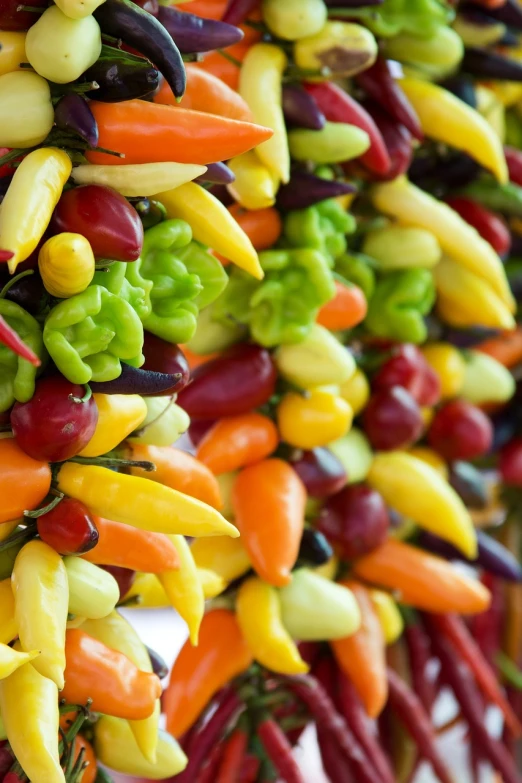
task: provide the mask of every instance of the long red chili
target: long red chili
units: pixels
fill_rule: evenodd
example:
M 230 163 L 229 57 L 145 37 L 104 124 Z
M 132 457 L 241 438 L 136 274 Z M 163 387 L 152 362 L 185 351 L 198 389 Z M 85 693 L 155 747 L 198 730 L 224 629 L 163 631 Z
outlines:
M 243 760 L 238 780 L 238 783 L 255 783 L 258 776 L 260 765 L 260 759 L 252 754 L 246 754 L 243 759 Z
M 37 355 L 23 342 L 15 330 L 8 324 L 4 318 L 0 314 L 0 343 L 7 347 L 20 357 L 28 361 L 35 366 L 40 366 L 41 362 Z
M 331 783 L 355 783 L 354 779 L 347 762 L 331 735 L 325 730 L 318 726 L 317 731 L 318 741 L 321 758 L 324 769 Z
M 213 783 L 219 770 L 225 748 L 222 742 L 217 742 L 211 752 L 206 763 L 197 775 L 195 783 Z
M 430 658 L 430 646 L 428 637 L 422 627 L 419 624 L 415 625 L 411 624 L 406 626 L 405 631 L 405 640 L 407 645 L 409 657 L 413 690 L 418 696 L 426 712 L 430 715 L 436 696 L 436 694 L 434 682 L 427 677 L 427 668 Z
M 280 777 L 286 783 L 305 783 L 297 763 L 292 754 L 292 748 L 287 739 L 284 733 L 275 721 L 270 718 L 267 718 L 258 725 L 258 735 L 270 760 L 274 766 Z
M 225 746 L 221 761 L 219 767 L 219 771 L 215 779 L 216 783 L 237 783 L 241 769 L 244 756 L 248 742 L 248 737 L 245 731 L 239 728 L 232 733 Z M 208 782 L 211 783 L 211 778 Z

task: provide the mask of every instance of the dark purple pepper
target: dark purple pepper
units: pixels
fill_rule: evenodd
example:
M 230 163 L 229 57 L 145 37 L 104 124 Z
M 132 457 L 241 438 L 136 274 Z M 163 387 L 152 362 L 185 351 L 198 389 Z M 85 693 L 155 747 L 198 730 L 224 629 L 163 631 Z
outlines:
M 305 528 L 303 532 L 300 544 L 298 558 L 298 566 L 320 566 L 327 562 L 333 555 L 333 550 L 330 544 L 324 535 L 319 531 L 312 528 Z
M 165 678 L 168 674 L 169 668 L 163 658 L 154 650 L 147 646 L 147 652 L 148 652 L 152 667 L 154 673 L 161 679 Z
M 173 387 L 163 394 L 175 393 L 177 388 L 182 388 L 187 385 L 190 377 L 190 369 L 186 358 L 182 350 L 176 345 L 163 340 L 149 332 L 145 331 L 144 338 L 143 352 L 145 356 L 145 361 L 142 369 L 163 374 L 174 375 L 181 373 L 182 377 L 180 381 Z
M 344 487 L 347 481 L 346 472 L 341 462 L 328 448 L 318 447 L 310 451 L 293 450 L 289 456 L 288 461 L 299 476 L 308 493 L 312 497 L 323 498 L 337 493 Z
M 21 278 L 12 285 L 5 294 L 5 298 L 16 303 L 32 315 L 38 315 L 45 309 L 49 301 L 49 295 L 44 286 L 41 278 L 39 274 L 35 273 Z
M 109 62 L 101 59 L 84 73 L 84 79 L 98 83 L 98 89 L 86 93 L 89 98 L 103 102 L 120 102 L 133 99 L 139 99 L 156 90 L 159 86 L 159 71 L 144 58 L 142 63 Z
M 107 394 L 138 394 L 144 396 L 153 396 L 171 394 L 179 391 L 186 385 L 187 380 L 181 373 L 169 374 L 138 368 L 122 363 L 122 371 L 119 377 L 113 380 L 104 382 L 94 382 L 90 384 L 92 391 Z
M 518 82 L 522 82 L 522 65 L 516 61 L 505 57 L 495 52 L 479 48 L 471 47 L 466 49 L 460 66 L 463 71 L 480 78 L 506 80 Z
M 290 181 L 279 189 L 277 197 L 277 205 L 284 210 L 304 209 L 326 199 L 353 193 L 358 189 L 351 183 L 324 179 L 306 172 L 293 172 Z
M 315 130 L 320 130 L 325 126 L 326 118 L 319 108 L 314 98 L 298 84 L 288 84 L 283 86 L 282 97 L 282 102 L 283 110 L 286 122 L 290 125 Z
M 220 184 L 225 185 L 230 184 L 235 181 L 235 176 L 231 169 L 223 162 L 216 162 L 214 163 L 207 164 L 207 171 L 203 174 L 196 178 L 195 182 L 209 182 L 215 184 Z
M 477 529 L 478 557 L 473 561 L 468 560 L 460 551 L 450 544 L 437 536 L 422 530 L 417 539 L 419 545 L 430 552 L 437 554 L 447 559 L 468 562 L 480 567 L 496 576 L 511 582 L 522 582 L 522 566 L 510 551 L 495 539 L 480 529 Z
M 98 22 L 103 33 L 122 40 L 127 45 L 134 48 L 150 60 L 159 70 L 171 88 L 175 97 L 180 98 L 184 95 L 186 83 L 186 74 L 181 54 L 171 36 L 162 24 L 153 16 L 129 0 L 107 0 L 94 11 L 94 16 Z
M 486 327 L 477 326 L 466 329 L 448 328 L 444 331 L 444 340 L 451 343 L 455 346 L 461 348 L 470 348 L 477 345 L 485 340 L 499 336 L 500 332 L 499 330 Z
M 244 33 L 238 28 L 225 22 L 200 17 L 190 13 L 179 11 L 172 7 L 160 6 L 158 14 L 158 18 L 174 41 L 182 54 L 205 52 L 228 47 L 242 40 Z
M 233 25 L 237 25 L 242 23 L 247 18 L 250 13 L 260 5 L 260 0 L 230 0 L 223 16 L 223 21 Z
M 449 472 L 449 482 L 468 508 L 479 509 L 483 509 L 487 507 L 489 500 L 487 483 L 482 472 L 478 470 L 475 466 L 468 462 L 457 460 L 451 464 Z
M 96 147 L 98 143 L 98 129 L 96 121 L 87 101 L 82 96 L 75 93 L 70 93 L 61 97 L 55 107 L 54 114 L 55 122 L 58 128 L 75 133 L 81 138 L 91 147 Z
M 504 4 L 498 8 L 492 9 L 488 9 L 487 14 L 492 18 L 503 23 L 516 30 L 522 30 L 522 9 L 517 0 L 507 0 Z

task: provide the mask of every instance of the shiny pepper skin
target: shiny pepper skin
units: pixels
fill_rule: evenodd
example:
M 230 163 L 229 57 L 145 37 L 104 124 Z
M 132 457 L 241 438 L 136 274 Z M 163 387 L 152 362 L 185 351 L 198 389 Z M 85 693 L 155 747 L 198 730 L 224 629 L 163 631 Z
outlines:
M 91 247 L 87 239 L 80 234 L 64 232 L 53 237 L 46 241 L 39 253 L 38 260 L 39 271 L 46 289 L 52 297 L 67 298 L 82 292 L 92 281 L 95 270 L 95 258 Z
M 305 395 L 291 392 L 285 395 L 278 407 L 277 414 L 277 420 L 282 439 L 287 443 L 298 448 L 311 449 L 325 445 L 345 435 L 351 426 L 352 416 L 352 410 L 349 404 L 342 398 L 328 391 L 317 389 L 309 392 Z

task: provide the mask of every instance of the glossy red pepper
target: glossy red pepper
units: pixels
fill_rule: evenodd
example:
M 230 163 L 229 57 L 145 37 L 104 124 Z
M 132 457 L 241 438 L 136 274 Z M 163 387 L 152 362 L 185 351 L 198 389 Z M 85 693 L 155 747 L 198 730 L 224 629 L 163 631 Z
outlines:
M 507 165 L 508 167 L 509 181 L 517 185 L 522 186 L 522 151 L 512 147 L 504 146 L 504 152 Z
M 372 100 L 364 102 L 364 108 L 373 119 L 385 143 L 391 164 L 386 174 L 380 175 L 378 179 L 392 180 L 404 173 L 409 169 L 413 156 L 412 135 L 406 126 L 397 122 L 392 116 Z
M 493 212 L 469 198 L 463 197 L 452 197 L 445 200 L 447 204 L 459 214 L 465 221 L 476 229 L 483 239 L 487 241 L 502 258 L 509 253 L 511 246 L 511 235 L 503 219 Z
M 401 88 L 399 83 L 394 79 L 389 61 L 382 58 L 378 58 L 372 66 L 358 74 L 355 78 L 358 85 L 364 89 L 367 94 L 387 111 L 396 122 L 405 126 L 416 139 L 423 140 L 423 134 L 419 119 L 410 102 Z

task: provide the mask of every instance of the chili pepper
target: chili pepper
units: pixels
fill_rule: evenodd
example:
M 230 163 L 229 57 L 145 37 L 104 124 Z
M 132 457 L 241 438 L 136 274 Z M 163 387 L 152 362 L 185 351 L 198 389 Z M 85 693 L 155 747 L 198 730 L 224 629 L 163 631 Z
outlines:
M 301 658 L 297 648 L 283 624 L 279 599 L 276 590 L 255 576 L 240 585 L 236 601 L 236 617 L 243 636 L 255 659 L 260 663 L 273 671 L 283 674 L 301 674 L 308 671 L 308 666 Z
M 429 718 L 417 696 L 397 674 L 392 668 L 387 669 L 387 678 L 389 690 L 390 705 L 399 718 L 403 722 L 419 748 L 420 754 L 429 761 L 435 773 L 442 783 L 449 783 L 453 780 L 436 746 L 436 736 Z
M 237 727 L 231 735 L 226 744 L 223 754 L 216 783 L 234 783 L 238 780 L 248 742 L 248 735 L 241 729 Z
M 9 250 L 15 254 L 8 262 L 9 271 L 13 274 L 19 262 L 24 261 L 36 248 L 50 220 L 53 211 L 60 197 L 63 186 L 70 174 L 72 166 L 70 159 L 66 153 L 56 148 L 50 147 L 35 150 L 27 155 L 17 169 L 2 204 L 0 219 L 0 245 L 4 249 Z
M 265 751 L 272 762 L 280 778 L 287 783 L 303 783 L 304 779 L 302 776 L 298 765 L 292 754 L 292 749 L 284 733 L 275 721 L 270 718 L 264 718 L 257 727 L 257 732 Z
M 88 699 L 92 699 L 92 709 L 106 714 L 129 719 L 143 719 L 148 717 L 154 712 L 154 703 L 161 693 L 161 685 L 157 676 L 139 669 L 124 654 L 107 646 L 78 628 L 67 630 L 65 648 L 67 664 L 65 674 L 65 685 L 62 693 L 64 698 L 71 703 L 85 703 Z
M 127 197 L 151 196 L 161 190 L 167 190 L 175 188 L 204 174 L 205 168 L 199 165 L 184 163 L 165 162 L 161 163 L 141 163 L 117 166 L 95 165 L 84 165 L 76 166 L 72 172 L 72 178 L 78 185 L 97 185 L 110 187 Z
M 204 707 L 224 684 L 247 669 L 252 661 L 252 655 L 243 638 L 233 613 L 223 609 L 213 609 L 205 615 L 201 624 L 198 648 L 185 643 L 172 668 L 169 683 L 164 695 L 164 710 L 167 716 L 167 728 L 172 735 L 179 737 L 193 724 Z M 236 699 L 232 713 L 238 709 Z
M 156 470 L 151 474 L 138 467 L 132 467 L 131 471 L 134 476 L 146 477 L 150 480 L 157 482 L 219 509 L 222 505 L 219 486 L 214 476 L 208 468 L 189 454 L 169 446 L 151 446 L 132 443 L 131 448 L 132 459 L 140 461 L 150 461 L 156 466 Z
M 204 593 L 190 546 L 182 535 L 170 536 L 170 541 L 175 547 L 179 562 L 179 567 L 173 570 L 164 571 L 157 575 L 171 604 L 186 622 L 189 629 L 190 641 L 196 647 L 198 643 L 198 636 L 204 612 Z
M 69 614 L 90 619 L 97 619 L 107 616 L 114 608 L 120 597 L 118 584 L 112 575 L 95 565 L 75 556 L 64 558 L 64 564 L 66 568 L 69 591 L 69 601 L 68 608 Z
M 14 608 L 14 598 L 11 585 L 11 578 L 0 580 L 0 643 L 6 645 L 17 637 L 18 631 L 15 619 Z M 5 525 L 1 527 L 9 527 Z
M 50 87 L 47 81 L 37 74 L 29 71 L 14 71 L 0 75 L 0 96 L 2 124 L 0 135 L 0 145 L 5 147 L 24 148 L 29 148 L 39 144 L 45 139 L 51 129 L 54 119 L 53 107 L 51 101 Z
M 93 13 L 94 10 L 100 5 L 103 0 L 60 0 L 57 4 L 64 14 L 73 19 L 78 19 L 83 18 Z
M 244 538 L 244 542 L 255 570 L 265 581 L 275 586 L 283 586 L 291 581 L 291 570 L 297 558 L 300 540 L 303 528 L 306 492 L 298 476 L 286 463 L 279 459 L 267 459 L 243 469 L 234 482 L 232 501 L 237 523 Z
M 471 350 L 466 353 L 466 358 L 464 382 L 461 391 L 461 396 L 465 399 L 478 405 L 491 402 L 506 403 L 512 398 L 515 392 L 515 384 L 512 374 L 497 360 L 485 353 L 475 350 Z M 480 377 L 481 389 L 475 386 Z
M 251 211 L 242 209 L 239 205 L 235 204 L 228 207 L 228 211 L 235 219 L 251 241 L 255 249 L 259 251 L 269 248 L 276 242 L 280 235 L 282 230 L 282 224 L 281 219 L 277 210 L 273 208 Z
M 513 301 L 500 260 L 489 244 L 479 236 L 475 230 L 447 205 L 433 198 L 403 178 L 399 178 L 393 182 L 376 186 L 373 192 L 373 202 L 377 209 L 398 219 L 401 223 L 422 227 L 433 233 L 444 251 L 450 255 L 455 263 L 478 276 L 487 282 L 511 309 Z
M 193 64 L 186 64 L 187 86 L 180 104 L 183 108 L 215 114 L 237 120 L 252 122 L 253 116 L 245 100 L 234 90 L 217 77 Z M 154 97 L 155 102 L 178 106 L 178 104 L 166 82 L 164 82 L 159 91 Z
M 309 0 L 297 6 L 292 0 L 285 0 L 281 3 L 276 0 L 266 0 L 263 4 L 263 18 L 270 31 L 277 37 L 287 40 L 293 41 L 314 35 L 320 31 L 327 20 L 327 8 L 322 0 Z M 299 14 L 294 13 L 299 9 Z
M 353 783 L 353 777 L 350 769 L 331 736 L 323 729 L 317 725 L 317 736 L 322 764 L 330 783 Z
M 204 765 L 197 775 L 196 783 L 212 783 L 219 772 L 221 763 L 224 757 L 227 741 L 221 741 L 213 747 Z
M 195 182 L 202 183 L 204 182 L 221 185 L 228 185 L 235 181 L 235 175 L 231 169 L 225 164 L 221 162 L 217 162 L 215 163 L 211 163 L 207 165 L 205 173 L 195 178 Z
M 283 625 L 293 638 L 305 641 L 321 641 L 329 639 L 341 639 L 357 632 L 361 622 L 361 614 L 353 593 L 343 585 L 338 584 L 307 568 L 299 568 L 293 572 L 291 583 L 282 588 L 279 594 L 282 611 Z
M 216 475 L 236 470 L 263 459 L 267 457 L 276 449 L 278 441 L 277 431 L 272 421 L 266 417 L 256 413 L 234 417 L 228 417 L 217 422 L 198 445 L 197 458 L 209 467 L 212 472 Z
M 336 294 L 334 298 L 321 307 L 317 319 L 317 323 L 322 326 L 333 331 L 352 328 L 358 324 L 365 318 L 367 311 L 367 302 L 363 291 L 356 285 L 345 285 L 337 281 L 335 282 Z
M 345 235 L 352 232 L 354 228 L 353 218 L 348 214 L 336 200 L 331 198 L 302 210 L 290 211 L 284 218 L 284 235 L 290 245 L 300 248 L 305 247 L 310 247 L 322 252 L 334 260 L 348 249 Z
M 38 356 L 23 341 L 19 336 L 17 331 L 12 328 L 2 315 L 0 315 L 0 343 L 7 348 L 17 356 L 28 362 L 35 367 L 40 366 L 41 362 Z M 17 304 L 13 307 L 14 303 L 10 303 L 3 306 L 14 313 L 16 313 Z
M 402 635 L 404 628 L 404 621 L 396 603 L 393 597 L 384 591 L 376 590 L 371 590 L 371 597 L 372 603 L 378 617 L 383 633 L 386 644 L 390 645 L 396 642 Z
M 68 590 L 67 573 L 61 557 L 50 547 L 40 541 L 30 541 L 20 551 L 16 558 L 13 569 L 12 582 L 15 604 L 15 621 L 18 628 L 21 645 L 26 650 L 40 650 L 41 654 L 32 664 L 40 674 L 54 681 L 59 689 L 63 688 L 63 674 L 65 666 L 64 642 L 68 603 Z
M 104 454 L 112 450 L 143 422 L 147 412 L 147 408 L 143 399 L 138 395 L 108 395 L 96 393 L 94 398 L 98 412 L 98 420 L 94 434 L 88 444 L 80 452 L 80 456 L 95 457 Z
M 147 60 L 140 58 L 131 58 L 124 56 L 107 59 L 103 56 L 84 72 L 83 78 L 97 85 L 96 89 L 90 90 L 86 93 L 86 97 L 103 102 L 118 102 L 145 97 L 159 88 L 160 74 Z
M 431 232 L 424 229 L 409 226 L 391 225 L 380 229 L 369 231 L 365 236 L 363 246 L 363 252 L 377 261 L 379 270 L 387 272 L 397 269 L 412 268 L 432 268 L 440 261 L 442 253 L 437 239 Z
M 225 520 L 216 510 L 196 499 L 170 488 L 141 477 L 114 473 L 106 468 L 90 465 L 85 465 L 68 462 L 61 466 L 57 481 L 58 488 L 66 494 L 85 503 L 93 514 L 137 527 L 141 529 L 171 533 L 177 530 L 180 534 L 195 536 L 212 534 L 221 535 L 231 533 L 234 537 L 237 529 Z
M 475 557 L 477 552 L 476 534 L 470 517 L 464 505 L 456 493 L 431 466 L 404 452 L 381 453 L 375 456 L 368 477 L 369 484 L 380 492 L 385 500 L 407 518 L 413 518 L 422 527 L 452 543 L 469 557 Z
M 187 758 L 174 738 L 162 730 L 158 731 L 157 757 L 154 764 L 144 757 L 133 735 L 128 721 L 106 715 L 101 715 L 97 722 L 94 737 L 94 746 L 97 759 L 110 768 L 125 774 L 136 774 L 150 780 L 163 780 L 172 776 L 179 775 L 187 765 Z
M 326 119 L 323 113 L 319 108 L 313 95 L 303 89 L 301 85 L 295 84 L 287 84 L 283 86 L 282 95 L 282 106 L 285 119 L 288 125 L 307 128 L 314 130 L 319 130 L 325 126 Z
M 339 21 L 327 21 L 315 35 L 311 35 L 296 41 L 294 45 L 294 57 L 296 65 L 301 69 L 315 71 L 320 71 L 324 68 L 329 70 L 329 76 L 336 78 L 352 76 L 372 65 L 377 54 L 377 44 L 371 32 L 366 28 L 356 24 Z
M 431 649 L 429 639 L 421 624 L 417 624 L 407 623 L 405 629 L 405 641 L 407 646 L 410 665 L 412 686 L 414 692 L 418 697 L 422 704 L 427 714 L 430 715 L 436 698 L 435 684 L 427 673 L 427 669 L 431 656 Z
M 150 532 L 98 517 L 95 521 L 99 536 L 98 541 L 95 547 L 82 555 L 83 559 L 95 564 L 102 565 L 118 566 L 134 570 L 155 573 L 172 570 L 179 566 L 179 561 L 175 548 L 164 534 Z
M 500 185 L 486 179 L 481 179 L 469 185 L 468 185 L 461 191 L 464 196 L 468 196 L 488 208 L 506 213 L 509 215 L 522 216 L 522 188 L 512 182 Z
M 511 243 L 510 233 L 505 224 L 497 215 L 468 198 L 456 197 L 447 199 L 447 203 L 471 225 L 477 229 L 481 236 L 489 242 L 497 253 L 501 256 L 507 255 L 510 249 Z
M 251 149 L 272 136 L 270 129 L 254 124 L 178 107 L 175 114 L 176 122 L 172 122 L 172 108 L 160 104 L 143 101 L 132 100 L 114 104 L 92 102 L 91 107 L 99 128 L 99 145 L 109 149 L 114 149 L 125 155 L 125 162 L 131 164 L 171 161 L 204 165 L 208 163 L 228 159 Z M 118 164 L 119 158 L 100 152 L 88 151 L 86 156 L 89 162 L 110 165 Z M 143 144 L 144 133 L 148 139 L 147 145 Z M 118 3 L 124 0 L 113 0 Z
M 229 161 L 230 168 L 234 176 L 234 181 L 228 188 L 229 192 L 242 207 L 254 210 L 269 207 L 274 203 L 278 182 L 276 178 L 253 150 Z
M 318 164 L 330 164 L 344 162 L 361 156 L 370 148 L 370 138 L 366 131 L 360 129 L 356 125 L 338 122 L 327 122 L 322 130 L 316 131 L 300 128 L 289 131 L 288 138 L 289 147 L 292 158 L 298 161 L 305 161 L 310 160 Z
M 373 65 L 360 72 L 356 77 L 357 82 L 374 101 L 385 109 L 396 122 L 406 127 L 413 136 L 421 142 L 423 138 L 423 133 L 420 122 L 415 110 L 402 89 L 401 84 L 394 79 L 388 60 L 378 57 Z
M 509 181 L 520 186 L 522 185 L 522 152 L 514 147 L 508 146 L 504 146 L 504 153 L 508 169 L 509 177 Z
M 134 444 L 154 444 L 158 446 L 165 446 L 178 440 L 180 436 L 188 430 L 190 423 L 190 419 L 184 410 L 174 403 L 172 396 L 144 397 L 147 408 L 147 414 L 139 430 L 135 431 L 128 440 Z M 169 388 L 168 394 L 172 393 Z
M 522 82 L 522 65 L 513 59 L 509 59 L 496 52 L 484 50 L 475 46 L 467 46 L 460 66 L 475 77 L 483 79 L 495 79 L 508 80 L 514 82 Z
M 210 538 L 201 538 L 194 541 L 191 546 L 191 552 L 198 569 L 206 569 L 218 575 L 227 583 L 235 580 L 247 572 L 250 568 L 250 561 L 240 539 L 230 539 L 226 537 L 215 537 L 211 543 Z
M 190 13 L 180 11 L 175 8 L 160 6 L 158 14 L 158 19 L 164 26 L 183 54 L 208 51 L 225 48 L 241 41 L 244 36 L 243 32 L 238 28 L 225 22 L 202 18 Z
M 400 592 L 402 603 L 432 612 L 458 612 L 464 614 L 475 614 L 486 610 L 490 602 L 489 592 L 476 580 L 461 573 L 450 564 L 441 559 L 403 542 L 389 539 L 385 543 L 370 553 L 357 560 L 354 566 L 354 572 L 357 577 L 374 584 Z
M 299 564 L 305 566 L 323 566 L 329 563 L 334 556 L 333 549 L 324 535 L 319 531 L 312 528 L 305 528 L 301 539 L 299 551 Z
M 165 206 L 169 218 L 181 218 L 190 224 L 194 237 L 197 241 L 209 246 L 256 278 L 261 279 L 263 275 L 256 252 L 247 236 L 221 202 L 198 184 L 188 183 L 173 190 L 160 193 L 155 197 Z
M 435 291 L 431 273 L 426 269 L 415 268 L 390 273 L 378 281 L 370 302 L 366 321 L 366 325 L 371 334 L 381 337 L 385 336 L 396 340 L 420 343 L 425 341 L 427 332 L 423 317 L 432 308 L 435 298 Z
M 304 172 L 297 171 L 291 173 L 289 182 L 278 190 L 277 197 L 278 206 L 285 211 L 292 210 L 302 210 L 318 204 L 326 199 L 331 199 L 356 192 L 355 186 L 348 182 L 329 180 Z
M 429 634 L 434 651 L 441 662 L 444 677 L 453 691 L 467 723 L 476 740 L 480 743 L 481 751 L 495 768 L 499 770 L 506 783 L 519 783 L 520 777 L 509 754 L 501 743 L 490 736 L 483 719 L 482 699 L 468 666 L 456 655 L 453 645 L 446 639 L 440 636 L 428 616 L 424 616 L 423 620 Z
M 33 665 L 24 665 L 0 682 L 0 710 L 8 739 L 17 760 L 29 779 L 35 783 L 65 783 L 65 777 L 60 765 L 58 745 L 59 714 L 58 707 L 58 688 L 52 680 L 40 674 Z M 20 650 L 20 645 L 16 644 L 15 649 Z

